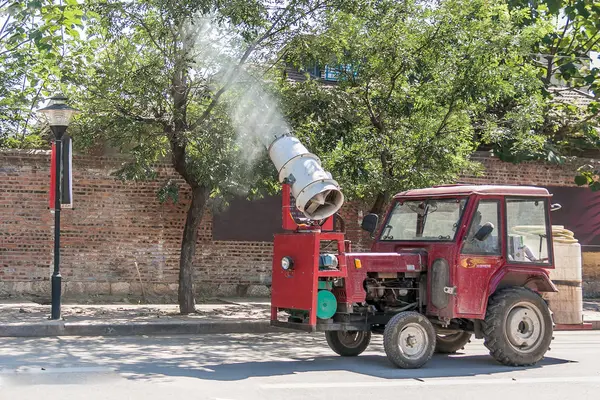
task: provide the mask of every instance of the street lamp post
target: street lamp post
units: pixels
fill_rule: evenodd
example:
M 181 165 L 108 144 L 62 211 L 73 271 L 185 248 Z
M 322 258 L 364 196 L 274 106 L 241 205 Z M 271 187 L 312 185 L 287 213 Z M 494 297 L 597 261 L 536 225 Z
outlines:
M 44 117 L 55 137 L 55 183 L 54 212 L 55 216 L 54 239 L 54 268 L 51 280 L 52 303 L 51 308 L 51 319 L 56 320 L 60 319 L 61 313 L 61 294 L 62 278 L 60 272 L 60 222 L 61 200 L 61 181 L 60 176 L 61 170 L 62 148 L 62 139 L 73 116 L 79 111 L 66 105 L 67 98 L 62 95 L 56 95 L 50 99 L 49 105 L 37 111 Z

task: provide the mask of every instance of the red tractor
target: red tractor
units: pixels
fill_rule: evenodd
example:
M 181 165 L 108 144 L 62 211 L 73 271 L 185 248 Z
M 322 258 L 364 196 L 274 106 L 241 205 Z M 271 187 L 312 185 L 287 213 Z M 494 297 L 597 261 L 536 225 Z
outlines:
M 382 334 L 385 351 L 390 361 L 400 368 L 418 368 L 424 365 L 435 353 L 453 353 L 465 346 L 471 337 L 482 338 L 491 355 L 500 363 L 517 366 L 534 364 L 543 358 L 553 337 L 553 320 L 549 309 L 539 292 L 557 292 L 546 270 L 554 268 L 549 194 L 543 187 L 455 185 L 405 191 L 395 195 L 380 224 L 376 214 L 365 215 L 362 226 L 374 240 L 370 252 L 353 252 L 344 232 L 333 230 L 333 216 L 314 220 L 296 215 L 299 208 L 289 202 L 303 194 L 299 189 L 294 197 L 293 174 L 281 173 L 280 177 L 284 185 L 283 227 L 287 232 L 275 235 L 272 274 L 272 302 L 271 325 L 309 332 L 323 331 L 332 350 L 341 356 L 358 356 L 368 347 L 372 334 Z M 318 203 L 339 208 L 341 204 L 340 194 L 334 191 L 325 192 Z

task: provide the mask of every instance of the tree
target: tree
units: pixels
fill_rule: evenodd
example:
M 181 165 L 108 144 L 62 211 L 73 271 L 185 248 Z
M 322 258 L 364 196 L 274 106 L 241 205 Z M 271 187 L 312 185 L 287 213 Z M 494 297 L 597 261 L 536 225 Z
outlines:
M 592 54 L 600 50 L 600 6 L 597 2 L 589 0 L 562 0 L 532 1 L 513 0 L 509 2 L 512 12 L 521 15 L 520 22 L 521 26 L 538 27 L 543 34 L 538 41 L 533 43 L 529 63 L 537 69 L 541 85 L 540 93 L 543 97 L 543 105 L 540 122 L 527 138 L 514 138 L 496 143 L 495 150 L 502 159 L 516 162 L 533 159 L 541 159 L 559 163 L 573 156 L 581 155 L 590 150 L 597 150 L 600 145 L 600 105 L 598 95 L 600 70 L 592 65 Z M 575 181 L 580 184 L 588 184 L 595 188 L 594 167 L 584 166 Z M 573 95 L 580 99 L 575 102 Z
M 43 98 L 49 96 L 49 90 L 60 86 L 64 57 L 69 51 L 68 40 L 75 41 L 79 36 L 85 17 L 80 5 L 74 0 L 69 0 L 62 4 L 47 0 L 0 1 L 0 147 L 43 147 L 45 142 L 36 120 L 35 108 Z
M 524 62 L 538 33 L 534 28 L 520 26 L 506 4 L 484 0 L 470 1 L 449 0 L 438 2 L 403 1 L 378 1 L 354 11 L 336 10 L 328 13 L 326 28 L 319 35 L 298 37 L 287 49 L 285 59 L 298 68 L 309 65 L 332 71 L 338 76 L 337 85 L 322 85 L 310 80 L 304 83 L 284 85 L 288 115 L 295 129 L 318 154 L 327 154 L 327 167 L 343 185 L 346 193 L 372 201 L 372 212 L 379 213 L 390 195 L 401 190 L 455 181 L 459 174 L 475 167 L 468 158 L 483 140 L 493 140 L 500 135 L 524 135 L 536 121 L 541 99 L 531 95 L 539 87 L 534 68 Z M 513 105 L 511 114 L 497 115 L 493 109 L 509 99 Z
M 287 129 L 278 116 L 268 90 L 259 84 L 271 64 L 277 61 L 276 51 L 301 32 L 307 32 L 315 25 L 324 9 L 333 3 L 316 0 L 294 0 L 281 7 L 277 1 L 242 0 L 224 1 L 178 1 L 148 0 L 133 2 L 113 0 L 99 0 L 88 4 L 95 17 L 88 33 L 86 57 L 94 57 L 85 69 L 75 69 L 67 78 L 75 86 L 85 88 L 77 93 L 78 106 L 83 109 L 79 124 L 79 134 L 89 144 L 106 140 L 134 158 L 120 170 L 120 176 L 127 179 L 143 179 L 154 176 L 152 165 L 166 157 L 191 190 L 191 199 L 182 236 L 178 298 L 181 313 L 194 312 L 193 265 L 197 244 L 197 230 L 210 197 L 242 188 L 246 190 L 262 176 L 254 172 L 265 163 L 255 162 L 260 152 L 246 150 L 261 144 L 261 136 L 251 133 L 274 129 Z M 176 196 L 178 189 L 175 183 L 169 182 L 160 194 Z M 248 123 L 252 129 L 242 129 Z

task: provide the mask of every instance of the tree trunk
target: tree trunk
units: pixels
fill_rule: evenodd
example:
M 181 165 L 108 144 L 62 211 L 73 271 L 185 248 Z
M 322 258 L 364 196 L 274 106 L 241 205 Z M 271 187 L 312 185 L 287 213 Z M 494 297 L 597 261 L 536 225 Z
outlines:
M 375 201 L 370 211 L 370 213 L 381 215 L 384 211 L 384 207 L 388 199 L 387 198 L 387 193 L 383 192 L 379 192 L 377 196 Z
M 195 306 L 193 278 L 193 265 L 196 248 L 198 227 L 202 219 L 206 202 L 207 194 L 207 189 L 203 186 L 192 187 L 191 202 L 187 212 L 187 216 L 182 239 L 179 270 L 179 277 L 178 300 L 181 314 L 187 314 L 195 312 Z

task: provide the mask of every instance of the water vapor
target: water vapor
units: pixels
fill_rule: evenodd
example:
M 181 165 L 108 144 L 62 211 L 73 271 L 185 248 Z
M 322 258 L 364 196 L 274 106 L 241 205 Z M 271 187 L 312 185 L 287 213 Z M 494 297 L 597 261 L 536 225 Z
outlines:
M 224 97 L 229 117 L 236 134 L 236 145 L 238 149 L 239 161 L 251 168 L 264 153 L 266 149 L 275 137 L 290 133 L 291 129 L 283 116 L 276 98 L 266 90 L 265 82 L 253 75 L 246 66 L 240 66 L 239 61 L 246 47 L 242 38 L 235 30 L 217 22 L 213 15 L 203 15 L 194 19 L 188 30 L 186 37 L 192 44 L 194 51 L 194 58 L 199 66 L 198 73 L 211 83 L 213 90 L 227 85 L 227 93 Z

